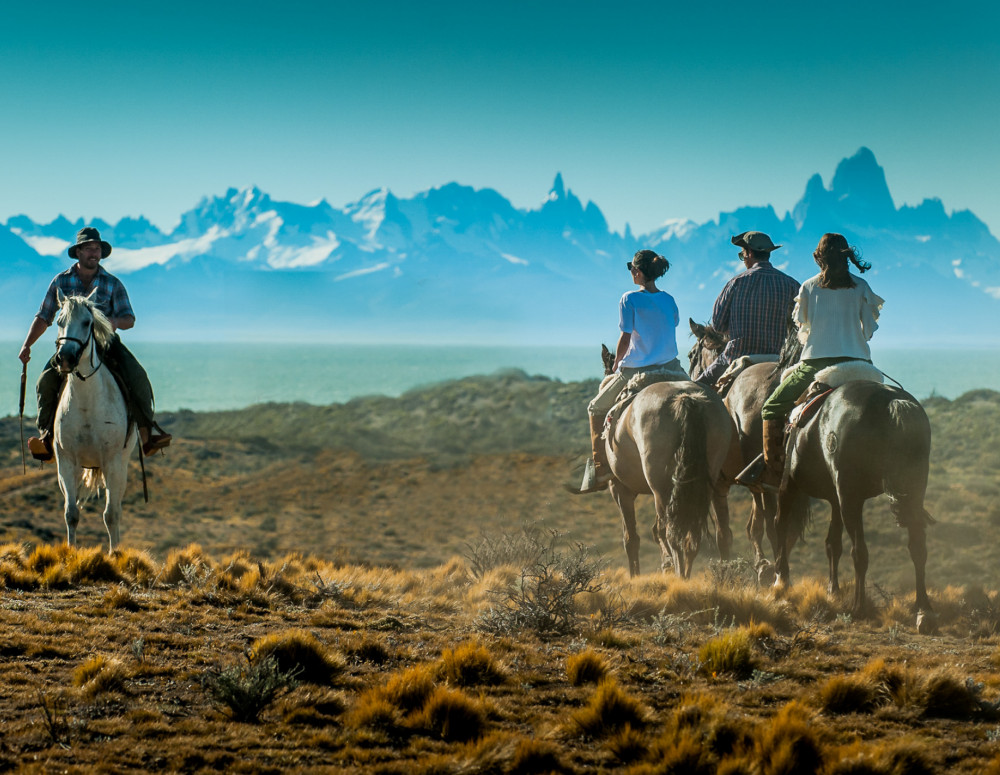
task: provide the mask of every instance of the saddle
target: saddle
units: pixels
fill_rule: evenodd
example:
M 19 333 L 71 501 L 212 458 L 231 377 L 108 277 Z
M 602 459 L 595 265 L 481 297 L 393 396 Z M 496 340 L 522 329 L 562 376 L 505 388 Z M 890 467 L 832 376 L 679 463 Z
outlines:
M 616 402 L 608 412 L 605 419 L 603 437 L 610 438 L 614 428 L 622 414 L 635 398 L 645 387 L 660 382 L 689 381 L 689 375 L 681 369 L 674 370 L 662 367 L 642 371 L 632 376 Z
M 754 354 L 741 356 L 732 362 L 715 383 L 714 387 L 716 391 L 721 397 L 725 398 L 737 376 L 750 366 L 758 363 L 771 362 L 777 362 L 779 356 L 776 354 Z

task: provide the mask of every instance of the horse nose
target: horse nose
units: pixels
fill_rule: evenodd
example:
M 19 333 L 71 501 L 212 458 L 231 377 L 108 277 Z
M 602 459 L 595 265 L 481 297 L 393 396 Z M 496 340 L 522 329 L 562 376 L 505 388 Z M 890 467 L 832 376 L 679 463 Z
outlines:
M 63 345 L 58 348 L 56 354 L 56 364 L 61 371 L 68 372 L 75 368 L 79 360 L 79 352 L 76 347 Z

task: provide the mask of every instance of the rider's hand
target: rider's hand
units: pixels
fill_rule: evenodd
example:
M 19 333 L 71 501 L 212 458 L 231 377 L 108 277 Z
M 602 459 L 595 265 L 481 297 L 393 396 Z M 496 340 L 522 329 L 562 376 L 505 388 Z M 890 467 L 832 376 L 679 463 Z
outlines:
M 27 364 L 30 359 L 30 346 L 25 345 L 21 349 L 19 353 L 18 357 L 22 364 Z

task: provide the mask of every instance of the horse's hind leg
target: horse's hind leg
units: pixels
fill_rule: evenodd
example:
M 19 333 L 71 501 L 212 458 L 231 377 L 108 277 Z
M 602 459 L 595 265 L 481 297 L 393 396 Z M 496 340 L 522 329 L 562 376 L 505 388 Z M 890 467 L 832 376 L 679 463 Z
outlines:
M 831 503 L 832 510 L 831 519 L 825 542 L 829 568 L 829 576 L 828 593 L 835 594 L 840 592 L 839 581 L 839 561 L 842 555 L 842 536 L 844 524 L 838 503 Z
M 721 558 L 724 562 L 730 559 L 733 537 L 730 525 L 730 514 L 728 506 L 728 494 L 730 487 L 729 483 L 720 478 L 713 489 L 712 498 L 712 509 L 715 517 L 716 527 L 716 539 Z
M 916 582 L 916 608 L 921 611 L 930 611 L 931 607 L 926 589 L 925 574 L 927 556 L 926 539 L 926 530 L 923 520 L 923 514 L 921 514 L 908 525 L 908 549 L 915 568 Z
M 862 515 L 864 501 L 856 498 L 847 497 L 838 486 L 838 495 L 841 505 L 840 509 L 844 525 L 852 542 L 852 557 L 854 561 L 855 573 L 855 590 L 852 614 L 857 617 L 861 617 L 867 614 L 867 603 L 865 587 L 867 570 L 869 565 L 869 555 L 865 539 Z
M 636 494 L 624 486 L 617 479 L 612 479 L 610 486 L 610 492 L 618 507 L 622 517 L 624 545 L 628 560 L 630 576 L 634 577 L 640 574 L 639 559 L 639 552 L 640 540 L 636 526 L 635 507 Z

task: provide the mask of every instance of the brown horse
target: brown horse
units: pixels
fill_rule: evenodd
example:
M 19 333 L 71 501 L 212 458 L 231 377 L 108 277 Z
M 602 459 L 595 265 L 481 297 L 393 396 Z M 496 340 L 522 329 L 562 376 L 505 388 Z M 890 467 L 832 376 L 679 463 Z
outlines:
M 736 426 L 741 457 L 738 471 L 761 455 L 763 444 L 761 409 L 764 403 L 779 382 L 780 372 L 775 363 L 764 362 L 751 365 L 742 371 L 733 381 L 726 394 L 724 402 Z M 763 548 L 763 537 L 766 532 L 773 553 L 777 555 L 777 540 L 774 530 L 774 521 L 777 509 L 777 498 L 772 492 L 754 493 L 750 516 L 746 524 L 746 532 L 754 553 L 754 562 L 760 583 L 768 585 L 774 581 L 775 575 L 772 563 L 765 555 Z M 727 338 L 709 325 L 699 325 L 689 318 L 689 326 L 697 341 L 689 352 L 689 372 L 692 379 L 697 379 L 726 346 Z
M 639 574 L 639 537 L 636 529 L 635 500 L 638 494 L 653 494 L 656 516 L 653 532 L 661 548 L 662 567 L 672 564 L 677 574 L 688 578 L 707 523 L 710 503 L 716 503 L 716 538 L 722 558 L 728 560 L 732 539 L 725 498 L 730 482 L 722 474 L 723 466 L 735 447 L 733 424 L 720 398 L 712 390 L 688 381 L 657 382 L 643 389 L 622 414 L 606 441 L 609 462 L 613 474 L 610 489 L 622 515 L 625 547 L 632 577 Z M 717 504 L 720 491 L 722 504 Z
M 831 592 L 839 591 L 837 566 L 842 552 L 841 536 L 844 527 L 850 536 L 855 570 L 854 615 L 864 615 L 867 610 L 865 579 L 869 561 L 862 516 L 864 501 L 885 492 L 898 525 L 908 531 L 908 549 L 915 568 L 917 611 L 931 611 L 925 585 L 926 547 L 926 526 L 933 521 L 923 505 L 928 476 L 931 433 L 928 419 L 921 405 L 910 394 L 900 388 L 875 382 L 851 381 L 833 390 L 815 417 L 789 439 L 785 472 L 779 494 L 775 529 L 778 541 L 776 586 L 785 586 L 790 582 L 788 556 L 795 539 L 804 529 L 809 496 L 827 500 L 833 509 L 827 539 Z

